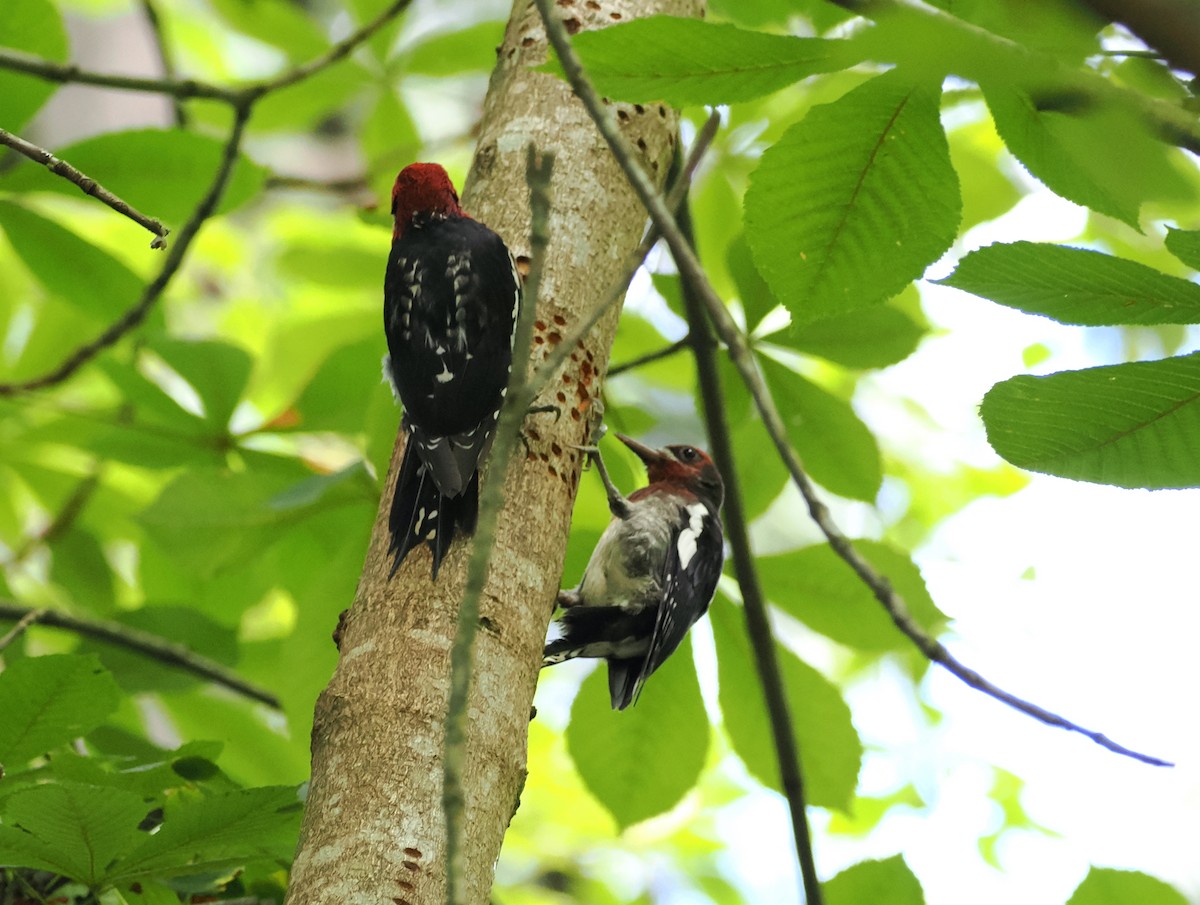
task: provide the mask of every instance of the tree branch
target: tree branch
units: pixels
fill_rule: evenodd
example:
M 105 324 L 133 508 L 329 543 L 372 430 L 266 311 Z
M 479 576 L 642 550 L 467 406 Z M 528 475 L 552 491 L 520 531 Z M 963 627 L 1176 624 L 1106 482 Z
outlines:
M 752 350 L 708 280 L 703 267 L 681 233 L 675 219 L 637 161 L 609 109 L 603 105 L 587 77 L 560 21 L 552 15 L 551 0 L 535 0 L 568 81 L 582 100 L 670 248 L 683 281 L 691 284 L 748 388 L 777 449 L 808 506 L 809 513 L 839 557 L 843 559 L 867 585 L 901 631 L 932 661 L 940 664 L 966 684 L 1046 724 L 1082 734 L 1106 749 L 1153 765 L 1171 766 L 1167 761 L 1129 749 L 1034 704 L 1005 692 L 953 658 L 946 649 L 915 623 L 902 599 L 837 528 L 788 442 L 782 418 L 754 364 Z M 896 5 L 902 0 L 873 0 L 871 8 Z
M 714 342 L 703 304 L 697 296 L 693 284 L 685 281 L 682 285 L 682 296 L 689 325 L 688 341 L 695 361 L 712 454 L 725 483 L 724 524 L 732 552 L 735 576 L 741 591 L 748 634 L 755 654 L 754 658 L 767 707 L 783 790 L 788 804 L 807 905 L 822 905 L 823 896 L 817 874 L 806 808 L 806 798 L 801 760 L 793 729 L 791 713 L 778 660 L 766 602 L 756 571 L 720 384 Z M 694 249 L 695 243 L 689 206 L 686 201 L 678 208 L 679 229 Z
M 135 652 L 164 664 L 193 674 L 278 710 L 283 709 L 280 701 L 273 693 L 243 679 L 222 664 L 196 653 L 184 645 L 173 642 L 152 633 L 119 623 L 92 619 L 51 609 L 25 607 L 10 601 L 0 601 L 0 619 L 17 621 L 19 625 L 0 642 L 0 649 L 13 640 L 25 626 L 36 624 L 63 629 Z
M 172 53 L 163 28 L 162 21 L 154 0 L 140 0 L 140 4 L 147 23 L 151 30 L 164 77 L 171 79 L 177 78 Z M 174 96 L 171 100 L 174 121 L 177 128 L 186 128 L 188 121 L 187 114 L 180 98 Z
M 221 101 L 239 109 L 246 108 L 265 95 L 300 82 L 348 56 L 355 49 L 408 7 L 413 0 L 396 0 L 369 22 L 312 60 L 296 66 L 270 78 L 258 80 L 233 88 L 193 79 L 153 78 L 114 75 L 88 71 L 72 64 L 62 64 L 19 51 L 0 49 L 0 68 L 20 72 L 58 83 L 74 83 L 132 91 L 166 94 L 178 99 L 205 98 Z
M 467 707 L 482 594 L 495 538 L 499 513 L 504 503 L 504 481 L 528 405 L 523 403 L 529 378 L 528 368 L 523 366 L 531 345 L 540 285 L 549 239 L 550 185 L 554 156 L 550 151 L 538 154 L 532 144 L 528 149 L 526 174 L 531 205 L 530 265 L 513 343 L 515 365 L 511 370 L 479 505 L 479 513 L 451 655 L 450 695 L 445 723 L 443 801 L 446 823 L 447 875 L 446 893 L 448 905 L 462 905 L 466 900 L 466 860 L 464 840 L 466 802 L 462 783 L 467 747 Z
M 690 333 L 682 338 L 664 347 L 631 360 L 610 367 L 606 375 L 610 378 L 672 356 L 694 345 Z
M 48 151 L 0 128 L 0 143 L 45 167 L 51 172 L 75 184 L 86 194 L 96 198 L 117 212 L 129 218 L 155 235 L 156 239 L 151 242 L 151 249 L 166 248 L 165 238 L 170 232 L 159 220 L 144 215 L 94 180 L 71 165 Z
M 145 288 L 139 301 L 97 338 L 77 349 L 53 370 L 36 378 L 12 383 L 0 383 L 0 397 L 11 396 L 56 385 L 66 380 L 100 352 L 114 344 L 141 323 L 162 294 L 180 266 L 188 249 L 204 223 L 214 212 L 230 179 L 251 107 L 249 103 L 236 107 L 234 123 L 225 145 L 222 158 L 210 187 L 190 218 L 180 230 L 158 275 Z

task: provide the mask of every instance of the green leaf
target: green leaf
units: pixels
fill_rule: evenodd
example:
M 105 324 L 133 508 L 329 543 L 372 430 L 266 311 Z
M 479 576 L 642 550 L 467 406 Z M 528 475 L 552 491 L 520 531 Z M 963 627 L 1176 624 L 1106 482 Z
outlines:
M 825 543 L 780 555 L 760 557 L 756 560 L 764 591 L 772 602 L 814 630 L 842 644 L 871 652 L 903 649 L 910 644 L 856 573 Z M 876 541 L 858 540 L 853 543 L 857 551 L 884 576 L 904 600 L 917 624 L 933 634 L 946 623 L 946 618 L 935 605 L 916 566 L 908 556 Z
M 689 18 L 649 16 L 606 28 L 581 32 L 572 41 L 599 93 L 615 100 L 633 102 L 665 101 L 676 106 L 727 104 L 750 100 L 778 90 L 813 74 L 841 69 L 856 62 L 850 57 L 848 42 L 770 34 Z M 556 60 L 543 67 L 549 71 L 560 71 Z
M 123 263 L 59 224 L 17 204 L 0 201 L 0 224 L 17 254 L 48 292 L 60 297 L 88 316 L 103 321 L 112 320 L 136 301 L 142 290 L 142 281 Z
M 923 905 L 925 900 L 920 883 L 899 854 L 886 860 L 861 862 L 846 869 L 824 884 L 823 891 L 827 905 L 859 905 L 864 902 L 873 905 Z
M 188 131 L 146 129 L 102 134 L 58 150 L 57 154 L 146 215 L 177 225 L 190 216 L 211 184 L 223 154 L 223 141 Z M 217 212 L 227 213 L 252 197 L 261 189 L 267 171 L 240 154 Z M 78 187 L 36 165 L 21 166 L 0 181 L 0 186 L 15 191 L 47 191 L 80 198 Z
M 867 502 L 873 501 L 882 483 L 882 467 L 878 447 L 871 432 L 857 416 L 850 405 L 786 367 L 760 356 L 761 367 L 777 403 L 791 442 L 813 478 L 834 493 Z
M 52 749 L 85 734 L 98 725 L 118 706 L 118 690 L 112 678 L 95 656 L 55 655 L 15 660 L 0 676 L 0 712 L 5 716 L 0 722 L 0 763 L 11 770 Z
M 894 72 L 870 80 L 832 103 L 814 108 L 765 153 L 745 195 L 746 235 L 760 272 L 799 324 L 882 302 L 918 277 L 953 243 L 962 209 L 957 182 L 940 122 L 936 87 L 911 85 Z
M 862 745 L 851 721 L 850 711 L 836 687 L 784 647 L 775 646 L 791 714 L 793 732 L 802 762 L 808 805 L 849 810 L 862 758 Z M 719 593 L 710 610 L 717 651 L 719 678 L 719 699 L 726 730 L 736 752 L 754 777 L 773 790 L 782 791 L 774 743 L 764 697 L 746 635 L 742 613 Z
M 442 77 L 467 73 L 490 73 L 495 63 L 497 47 L 503 42 L 506 22 L 499 20 L 477 23 L 461 29 L 422 36 L 420 42 L 400 55 L 399 62 L 406 73 Z
M 196 801 L 170 801 L 160 829 L 119 864 L 113 873 L 112 882 L 150 875 L 160 876 L 196 873 L 263 859 L 286 862 L 293 856 L 302 806 L 294 788 L 288 787 L 266 787 L 232 791 Z
M 982 400 L 981 412 L 991 445 L 1004 459 L 1022 468 L 1074 479 L 1131 488 L 1162 489 L 1200 486 L 1200 352 L 1187 356 L 1056 373 L 1045 377 L 1019 376 L 995 385 Z
M 584 682 L 574 702 L 566 734 L 568 750 L 585 785 L 614 818 L 621 829 L 670 810 L 695 786 L 705 762 L 709 740 L 709 724 L 700 692 L 688 637 L 675 653 L 650 678 L 635 705 L 623 711 L 612 711 L 604 665 L 594 671 Z
M 65 62 L 68 57 L 68 39 L 60 14 L 51 0 L 5 0 L 4 14 L 0 19 L 0 46 L 10 47 L 57 62 Z M 3 117 L 4 127 L 11 132 L 19 132 L 57 88 L 54 84 L 34 76 L 0 70 L 0 98 L 4 98 Z
M 76 523 L 54 537 L 51 544 L 53 559 L 51 576 L 54 581 L 70 594 L 75 603 L 96 614 L 109 614 L 116 606 L 113 583 L 113 571 L 96 536 L 84 530 Z
M 1030 172 L 1058 195 L 1120 220 L 1137 229 L 1141 202 L 1148 199 L 1190 197 L 1195 193 L 1171 166 L 1166 147 L 1149 136 L 1142 123 L 1130 114 L 1111 105 L 1099 110 L 1054 109 L 1055 97 L 1036 100 L 1026 92 L 1006 86 L 984 85 L 984 95 L 998 131 L 1010 150 Z
M 252 361 L 248 353 L 236 346 L 219 341 L 182 341 L 157 336 L 150 347 L 161 356 L 167 364 L 189 383 L 199 396 L 203 404 L 206 422 L 219 430 L 225 429 L 240 399 L 250 373 Z
M 863 369 L 882 368 L 902 361 L 915 351 L 926 330 L 903 311 L 889 304 L 814 321 L 788 333 L 772 337 L 772 341 L 781 343 L 798 352 L 820 357 L 848 368 Z
M 221 569 L 251 560 L 278 537 L 277 527 L 288 515 L 268 504 L 272 496 L 290 485 L 260 473 L 235 473 L 196 470 L 183 473 L 164 488 L 154 503 L 141 514 L 139 520 L 155 543 L 184 567 L 208 578 Z
M 1172 254 L 1191 269 L 1200 271 L 1200 231 L 1183 230 L 1169 227 L 1165 239 L 1165 246 Z
M 1140 872 L 1091 867 L 1087 876 L 1067 901 L 1066 905 L 1127 905 L 1132 902 L 1141 905 L 1187 905 L 1187 898 L 1176 889 L 1156 878 Z
M 1066 324 L 1093 326 L 1125 324 L 1143 325 L 1200 323 L 1200 286 L 1183 279 L 1169 276 L 1145 265 L 1091 250 L 1030 242 L 995 244 L 977 250 L 964 257 L 953 274 L 938 282 L 1032 314 L 1040 314 Z
M 747 326 L 751 329 L 779 304 L 767 283 L 763 279 L 754 263 L 744 232 L 729 245 L 726 255 L 726 262 L 745 313 Z
M 93 887 L 102 884 L 115 859 L 130 849 L 142 834 L 137 827 L 150 809 L 140 794 L 115 788 L 71 783 L 41 784 L 13 793 L 6 803 L 4 833 L 0 835 L 0 863 L 52 870 Z M 26 833 L 30 838 L 20 839 Z
M 213 6 L 232 27 L 243 33 L 283 51 L 292 63 L 304 62 L 327 49 L 329 44 L 328 39 L 312 18 L 305 14 L 305 8 L 284 0 L 254 0 L 248 3 L 243 0 L 212 0 Z

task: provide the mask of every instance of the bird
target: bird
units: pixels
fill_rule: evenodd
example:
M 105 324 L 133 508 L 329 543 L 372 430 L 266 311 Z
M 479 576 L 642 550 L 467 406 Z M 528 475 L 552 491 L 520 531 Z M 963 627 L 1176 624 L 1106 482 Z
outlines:
M 636 702 L 647 679 L 677 648 L 693 624 L 707 611 L 724 564 L 724 544 L 719 512 L 725 492 L 721 476 L 708 454 L 691 445 L 672 445 L 657 450 L 618 433 L 617 437 L 641 459 L 647 470 L 649 484 L 624 498 L 612 483 L 597 448 L 581 447 L 593 460 L 605 486 L 612 519 L 594 549 L 577 588 L 560 591 L 555 602 L 561 610 L 544 648 L 542 668 L 579 657 L 607 659 L 611 708 L 621 711 Z
M 397 176 L 392 191 L 393 237 L 385 274 L 383 316 L 388 351 L 383 360 L 384 378 L 405 410 L 400 424 L 408 440 L 388 515 L 392 577 L 412 549 L 425 543 L 431 551 L 433 581 L 456 535 L 474 533 L 478 514 L 479 470 L 490 449 L 511 370 L 516 325 L 522 302 L 521 282 L 513 256 L 499 234 L 463 211 L 452 181 L 440 164 L 418 162 L 406 166 Z

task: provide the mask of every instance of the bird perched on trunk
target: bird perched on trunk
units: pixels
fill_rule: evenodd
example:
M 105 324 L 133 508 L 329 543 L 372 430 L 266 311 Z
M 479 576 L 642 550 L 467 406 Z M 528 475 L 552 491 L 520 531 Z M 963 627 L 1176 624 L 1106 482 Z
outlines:
M 606 489 L 613 518 L 597 543 L 577 589 L 560 591 L 557 602 L 564 611 L 552 626 L 561 636 L 546 643 L 542 667 L 579 657 L 606 658 L 612 707 L 620 711 L 636 701 L 645 681 L 676 649 L 692 625 L 706 612 L 723 567 L 723 530 L 718 516 L 724 493 L 722 478 L 708 455 L 695 447 L 676 444 L 657 451 L 620 434 L 616 436 L 645 463 L 650 483 L 625 499 L 612 483 L 597 450 L 588 447 Z
M 384 374 L 404 408 L 402 427 L 409 436 L 389 515 L 393 575 L 411 549 L 425 542 L 431 550 L 434 579 L 456 533 L 473 534 L 478 514 L 478 470 L 491 445 L 512 362 L 515 327 L 521 303 L 521 285 L 511 253 L 497 233 L 466 215 L 446 171 L 438 164 L 414 163 L 401 170 L 393 186 L 391 210 L 396 221 L 384 284 L 384 325 L 389 353 L 384 358 Z

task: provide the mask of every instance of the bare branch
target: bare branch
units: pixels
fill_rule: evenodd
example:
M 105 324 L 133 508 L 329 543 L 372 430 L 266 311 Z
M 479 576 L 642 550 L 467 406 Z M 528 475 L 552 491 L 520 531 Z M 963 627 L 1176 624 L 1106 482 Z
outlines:
M 165 237 L 171 232 L 158 220 L 144 215 L 94 180 L 71 165 L 48 151 L 0 128 L 0 143 L 45 167 L 51 172 L 75 184 L 86 194 L 96 198 L 114 210 L 132 220 L 155 235 L 150 248 L 158 249 L 166 247 Z
M 631 360 L 610 367 L 606 375 L 610 378 L 672 356 L 692 346 L 692 338 L 689 334 L 669 345 Z
M 691 283 L 684 281 L 682 295 L 689 327 L 689 338 L 695 362 L 712 453 L 725 482 L 723 520 L 733 556 L 734 570 L 742 596 L 744 613 L 770 721 L 784 794 L 788 804 L 807 905 L 822 905 L 823 896 L 817 874 L 806 808 L 806 798 L 800 754 L 795 739 L 791 714 L 779 665 L 765 597 L 756 571 L 718 372 L 715 345 L 703 305 Z M 685 201 L 677 216 L 681 230 L 693 249 L 695 244 L 689 207 Z
M 161 18 L 154 0 L 139 0 L 144 15 L 154 37 L 154 42 L 164 77 L 171 79 L 176 79 L 176 72 L 170 47 L 163 29 Z M 186 128 L 188 121 L 187 113 L 179 97 L 172 97 L 173 118 L 177 128 Z
M 932 661 L 940 664 L 966 684 L 1046 724 L 1080 733 L 1110 751 L 1156 766 L 1172 766 L 1170 762 L 1119 745 L 1098 732 L 1087 729 L 1041 707 L 1005 692 L 953 658 L 946 649 L 915 623 L 902 599 L 884 578 L 858 552 L 832 521 L 827 508 L 819 499 L 787 437 L 782 419 L 754 363 L 753 354 L 746 340 L 708 280 L 704 269 L 679 229 L 677 222 L 638 162 L 609 109 L 603 105 L 587 78 L 560 21 L 554 16 L 550 0 L 535 0 L 568 81 L 582 100 L 672 252 L 682 279 L 692 286 L 748 388 L 777 449 L 808 506 L 810 515 L 838 554 L 868 586 L 902 632 Z M 874 0 L 871 6 L 912 7 L 906 0 Z
M 97 338 L 75 350 L 61 365 L 46 374 L 24 381 L 0 384 L 0 397 L 11 396 L 56 385 L 66 380 L 103 350 L 113 345 L 140 323 L 160 297 L 181 264 L 188 249 L 204 223 L 214 212 L 230 179 L 251 107 L 247 104 L 236 108 L 234 123 L 224 148 L 222 159 L 210 187 L 192 215 L 179 232 L 158 275 L 146 286 L 139 301 Z
M 467 893 L 465 848 L 463 843 L 465 826 L 465 799 L 462 780 L 466 757 L 468 696 L 473 669 L 474 643 L 479 621 L 480 601 L 487 575 L 500 510 L 504 503 L 504 481 L 528 406 L 521 401 L 526 395 L 529 368 L 513 366 L 510 373 L 480 501 L 478 518 L 451 655 L 451 684 L 445 725 L 443 799 L 446 824 L 447 870 L 446 887 L 447 905 L 463 905 Z M 513 346 L 516 363 L 525 361 L 531 345 L 541 280 L 549 237 L 550 185 L 554 156 L 551 152 L 538 153 L 531 144 L 528 149 L 526 180 L 529 186 L 531 207 L 530 268 L 524 284 L 524 299 L 515 329 Z
M 17 620 L 18 626 L 7 634 L 0 644 L 0 650 L 19 634 L 18 630 L 34 623 L 50 627 L 59 628 L 130 650 L 162 663 L 196 675 L 278 710 L 283 706 L 274 694 L 241 678 L 230 669 L 179 644 L 152 633 L 119 623 L 92 619 L 51 609 L 25 607 L 10 601 L 0 601 L 0 620 Z

